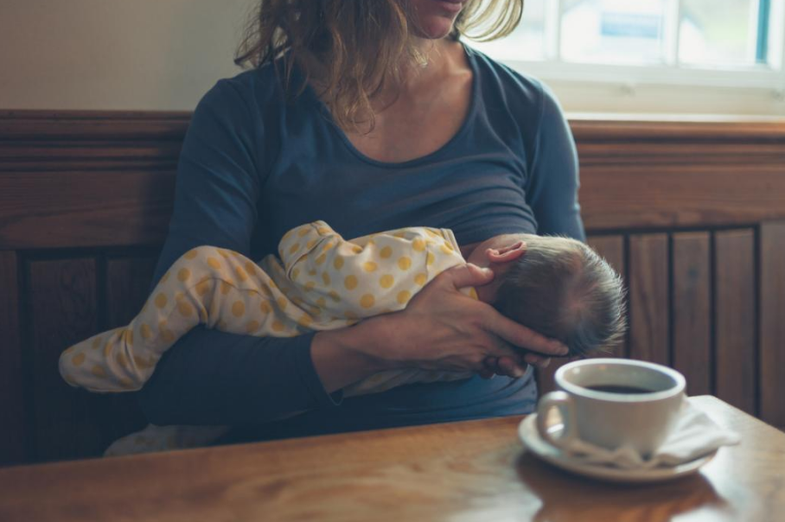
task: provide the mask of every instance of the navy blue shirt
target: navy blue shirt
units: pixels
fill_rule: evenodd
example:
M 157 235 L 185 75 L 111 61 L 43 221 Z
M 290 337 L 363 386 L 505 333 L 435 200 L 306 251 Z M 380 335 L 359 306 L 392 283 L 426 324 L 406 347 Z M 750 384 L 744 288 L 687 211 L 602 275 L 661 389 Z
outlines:
M 584 237 L 577 199 L 577 156 L 571 132 L 554 97 L 540 82 L 519 74 L 473 50 L 465 48 L 473 74 L 470 108 L 461 128 L 447 144 L 429 155 L 401 163 L 378 162 L 360 153 L 331 119 L 328 111 L 310 88 L 294 99 L 287 97 L 271 64 L 216 83 L 197 106 L 183 146 L 177 175 L 175 205 L 168 235 L 154 276 L 155 283 L 179 256 L 197 245 L 212 245 L 231 249 L 257 260 L 275 251 L 284 232 L 307 221 L 324 220 L 346 238 L 407 226 L 452 228 L 460 245 L 474 243 L 502 233 L 521 232 Z M 287 339 L 263 338 L 225 333 L 200 327 L 191 331 L 166 353 L 139 398 L 150 421 L 156 424 L 265 424 L 265 437 L 294 436 L 486 417 L 531 412 L 536 400 L 536 387 L 531 369 L 519 380 L 502 377 L 405 386 L 383 393 L 343 400 L 340 392 L 327 394 L 313 367 L 309 350 L 313 334 Z M 299 409 L 309 411 L 285 422 L 275 420 Z

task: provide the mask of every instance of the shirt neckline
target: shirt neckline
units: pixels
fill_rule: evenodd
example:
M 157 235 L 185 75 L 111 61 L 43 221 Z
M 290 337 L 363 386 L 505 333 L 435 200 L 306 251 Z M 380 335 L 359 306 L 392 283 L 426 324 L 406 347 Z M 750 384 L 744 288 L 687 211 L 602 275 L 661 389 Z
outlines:
M 434 151 L 423 156 L 400 162 L 385 162 L 374 159 L 359 151 L 351 142 L 344 131 L 336 124 L 328 108 L 318 97 L 310 84 L 305 83 L 305 93 L 314 100 L 320 112 L 326 120 L 333 134 L 337 136 L 348 150 L 361 161 L 382 168 L 402 168 L 414 166 L 424 163 L 442 154 L 454 145 L 468 130 L 477 110 L 479 93 L 479 81 L 478 68 L 473 51 L 463 43 L 459 41 L 463 49 L 472 73 L 471 90 L 469 106 L 465 117 L 457 132 L 444 144 Z

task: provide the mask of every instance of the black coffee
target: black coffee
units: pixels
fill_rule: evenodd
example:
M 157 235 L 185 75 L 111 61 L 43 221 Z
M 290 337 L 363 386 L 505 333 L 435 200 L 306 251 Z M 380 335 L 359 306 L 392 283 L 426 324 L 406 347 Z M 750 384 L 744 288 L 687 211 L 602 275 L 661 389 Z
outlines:
M 586 388 L 595 391 L 620 394 L 636 394 L 653 393 L 653 390 L 643 388 L 634 386 L 620 385 L 594 385 L 592 386 L 586 386 Z

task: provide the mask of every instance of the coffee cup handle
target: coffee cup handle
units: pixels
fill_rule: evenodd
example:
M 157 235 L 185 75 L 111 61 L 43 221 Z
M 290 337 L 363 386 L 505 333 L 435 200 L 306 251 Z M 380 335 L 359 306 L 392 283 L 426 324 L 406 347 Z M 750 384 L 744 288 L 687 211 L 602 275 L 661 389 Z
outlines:
M 577 437 L 577 424 L 574 403 L 571 397 L 566 393 L 562 391 L 555 391 L 547 394 L 539 400 L 536 422 L 538 431 L 541 438 L 556 447 L 561 448 L 566 447 L 568 443 Z M 551 408 L 558 408 L 563 420 L 563 431 L 561 436 L 557 438 L 553 437 L 548 428 L 547 420 L 548 414 Z

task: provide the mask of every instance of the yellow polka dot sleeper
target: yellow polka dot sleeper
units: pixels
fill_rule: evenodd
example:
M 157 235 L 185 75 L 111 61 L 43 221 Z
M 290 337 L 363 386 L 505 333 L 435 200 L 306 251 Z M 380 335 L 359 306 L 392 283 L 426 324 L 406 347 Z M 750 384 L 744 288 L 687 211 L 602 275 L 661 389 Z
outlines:
M 269 255 L 258 264 L 236 252 L 209 246 L 195 247 L 175 262 L 155 288 L 140 314 L 127 326 L 101 333 L 66 350 L 60 358 L 60 372 L 69 384 L 100 392 L 137 391 L 149 378 L 162 354 L 198 323 L 232 333 L 260 336 L 288 337 L 315 330 L 329 330 L 352 324 L 362 318 L 403 309 L 414 295 L 441 271 L 464 262 L 451 231 L 425 228 L 407 228 L 346 241 L 324 222 L 319 221 L 292 229 L 282 239 L 279 246 L 280 259 Z
M 345 319 L 351 321 L 379 314 L 403 309 L 416 292 L 441 271 L 464 262 L 452 232 L 448 230 L 415 227 L 374 234 L 347 241 L 322 220 L 296 228 L 282 239 L 279 250 L 289 279 L 301 287 L 307 300 L 322 309 L 323 315 L 332 318 L 339 323 Z M 322 322 L 321 326 L 333 326 Z

